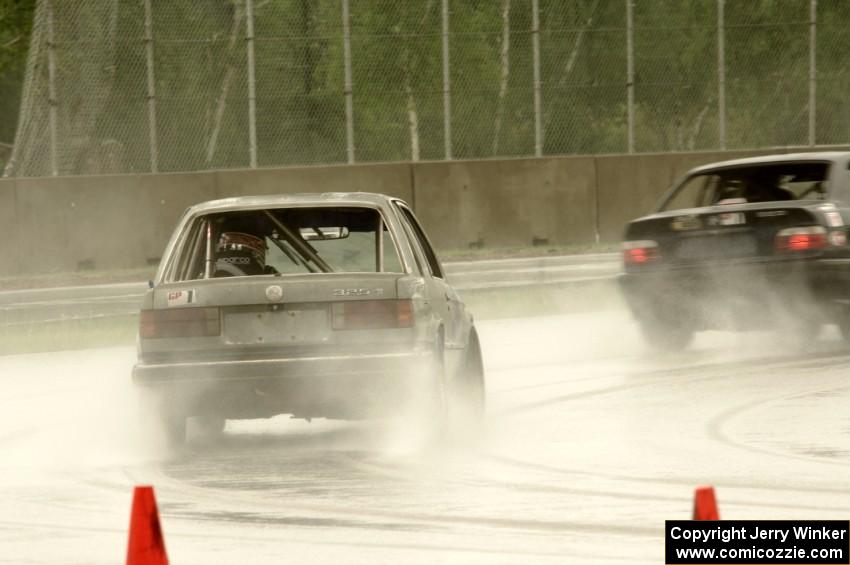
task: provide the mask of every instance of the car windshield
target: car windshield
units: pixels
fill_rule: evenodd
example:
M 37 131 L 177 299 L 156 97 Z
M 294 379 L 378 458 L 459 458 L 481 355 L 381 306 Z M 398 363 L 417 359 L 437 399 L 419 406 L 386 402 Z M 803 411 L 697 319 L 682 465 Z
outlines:
M 716 170 L 689 176 L 661 206 L 660 211 L 696 208 L 714 205 L 810 199 L 823 200 L 826 196 L 827 188 L 828 163 L 777 163 L 754 165 Z
M 380 213 L 371 207 L 342 207 L 282 208 L 227 212 L 207 215 L 197 218 L 179 250 L 176 280 L 278 274 L 377 272 L 402 272 L 401 265 L 394 241 Z

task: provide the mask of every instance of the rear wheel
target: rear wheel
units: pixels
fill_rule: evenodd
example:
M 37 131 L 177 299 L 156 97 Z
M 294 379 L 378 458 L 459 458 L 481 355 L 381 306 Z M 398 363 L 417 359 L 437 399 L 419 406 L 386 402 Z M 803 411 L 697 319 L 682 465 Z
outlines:
M 428 387 L 428 413 L 434 424 L 434 428 L 438 430 L 442 430 L 445 424 L 447 417 L 448 409 L 446 385 L 445 364 L 444 348 L 442 339 L 440 339 L 433 356 L 431 364 Z
M 226 424 L 226 419 L 221 417 L 206 415 L 202 416 L 198 416 L 193 419 L 195 429 L 203 439 L 214 440 L 220 438 L 224 431 Z
M 409 403 L 403 411 L 406 417 L 411 417 L 416 429 L 425 434 L 429 440 L 443 437 L 445 431 L 448 418 L 444 354 L 442 339 L 439 339 L 417 384 L 409 392 L 408 399 Z
M 485 388 L 483 364 L 477 331 L 473 328 L 470 334 L 462 368 L 452 381 L 451 394 L 451 408 L 453 425 L 462 429 L 468 427 L 477 427 L 483 418 L 485 410 Z
M 835 322 L 838 326 L 841 333 L 843 339 L 846 343 L 850 344 L 850 311 L 840 313 Z
M 687 325 L 667 320 L 656 319 L 652 320 L 641 320 L 641 327 L 644 337 L 651 347 L 658 350 L 665 351 L 681 351 L 688 347 L 692 341 L 695 333 L 694 329 Z
M 822 325 L 820 320 L 809 317 L 797 320 L 792 322 L 790 330 L 784 341 L 786 341 L 789 348 L 805 350 L 813 345 L 820 333 Z M 842 335 L 847 335 L 842 327 Z
M 160 402 L 157 410 L 160 422 L 166 438 L 170 445 L 181 445 L 185 443 L 186 439 L 186 425 L 187 417 L 183 412 Z
M 141 425 L 147 428 L 158 427 L 169 445 L 182 445 L 186 439 L 186 417 L 185 413 L 169 401 L 169 397 L 162 391 L 155 388 L 141 386 L 137 388 L 140 407 Z

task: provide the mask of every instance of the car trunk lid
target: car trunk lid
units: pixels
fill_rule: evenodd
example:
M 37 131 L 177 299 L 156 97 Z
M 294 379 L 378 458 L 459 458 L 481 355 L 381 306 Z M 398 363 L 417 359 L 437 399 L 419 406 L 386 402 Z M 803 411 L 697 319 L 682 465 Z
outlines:
M 753 204 L 726 204 L 703 208 L 661 213 L 632 222 L 627 231 L 627 241 L 640 241 L 655 242 L 657 255 L 664 265 L 775 257 L 776 236 L 783 230 L 794 227 L 820 225 L 821 221 L 813 206 L 789 206 L 787 202 Z
M 324 303 L 341 300 L 374 299 L 397 299 L 397 282 L 401 275 L 388 273 L 357 273 L 353 274 L 331 273 L 303 274 L 305 275 L 233 277 L 206 279 L 165 284 L 155 289 L 154 309 L 192 305 L 200 307 L 210 306 L 219 307 L 278 304 Z
M 333 323 L 334 305 L 341 302 L 364 301 L 382 301 L 395 302 L 398 297 L 398 281 L 404 275 L 383 273 L 329 274 L 235 277 L 189 281 L 162 285 L 153 291 L 153 309 L 162 312 L 191 308 L 202 310 L 217 309 L 220 317 L 220 333 L 204 337 L 190 336 L 179 339 L 144 339 L 143 348 L 150 352 L 218 350 L 218 354 L 226 355 L 229 350 L 254 351 L 272 348 L 314 346 L 328 344 L 340 345 L 352 340 L 359 332 L 335 331 Z

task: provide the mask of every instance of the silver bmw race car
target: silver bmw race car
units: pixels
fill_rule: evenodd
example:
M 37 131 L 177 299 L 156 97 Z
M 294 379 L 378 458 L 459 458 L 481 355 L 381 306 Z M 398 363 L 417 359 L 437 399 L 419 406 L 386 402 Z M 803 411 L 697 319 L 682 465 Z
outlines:
M 226 419 L 262 418 L 284 413 L 303 418 L 322 417 L 352 419 L 399 413 L 417 406 L 437 425 L 458 414 L 477 420 L 484 412 L 484 378 L 478 338 L 470 313 L 449 283 L 429 240 L 408 205 L 396 198 L 366 192 L 230 198 L 203 203 L 186 210 L 172 237 L 140 311 L 138 361 L 133 370 L 133 381 L 152 395 L 169 436 L 179 442 L 185 440 L 187 418 L 194 418 L 193 427 L 211 435 L 223 430 Z

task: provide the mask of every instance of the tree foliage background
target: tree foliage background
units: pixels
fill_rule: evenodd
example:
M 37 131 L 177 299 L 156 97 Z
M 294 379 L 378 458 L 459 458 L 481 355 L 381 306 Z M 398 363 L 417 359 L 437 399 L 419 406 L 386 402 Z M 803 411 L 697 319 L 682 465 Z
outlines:
M 155 91 L 155 120 L 150 120 L 143 0 L 53 0 L 58 173 L 148 172 L 152 166 L 150 137 L 153 132 L 160 172 L 249 166 L 247 21 L 245 0 L 152 1 L 153 71 Z M 811 0 L 725 0 L 724 37 L 725 46 L 725 138 L 720 140 L 720 99 L 718 67 L 718 0 L 633 0 L 634 106 L 635 150 L 645 152 L 800 145 L 809 143 Z M 446 153 L 442 40 L 442 0 L 349 0 L 355 161 L 442 159 Z M 342 0 L 253 0 L 256 103 L 257 154 L 259 166 L 346 162 L 347 157 Z M 626 2 L 622 0 L 539 0 L 540 86 L 544 154 L 611 153 L 628 151 Z M 534 155 L 535 129 L 532 0 L 450 0 L 451 153 L 454 159 Z M 24 66 L 23 110 L 9 175 L 29 176 L 51 174 L 47 24 L 46 0 L 0 0 L 0 142 L 9 139 Z M 850 5 L 844 0 L 818 0 L 816 16 L 816 143 L 850 143 L 850 114 L 846 101 L 850 86 L 844 60 L 850 43 Z M 16 38 L 27 33 L 31 20 L 34 24 L 28 63 L 24 64 L 25 43 Z
M 11 147 L 14 137 L 20 101 L 20 94 L 25 68 L 27 50 L 35 5 L 35 0 L 0 0 L 0 145 L 0 163 L 4 162 L 3 157 Z

